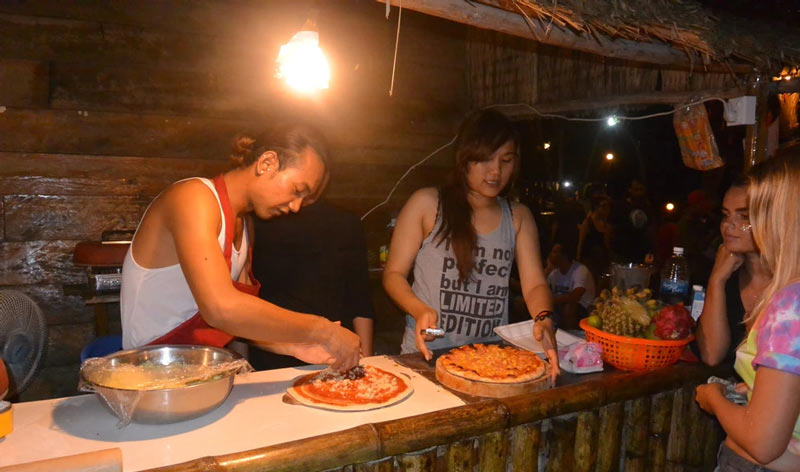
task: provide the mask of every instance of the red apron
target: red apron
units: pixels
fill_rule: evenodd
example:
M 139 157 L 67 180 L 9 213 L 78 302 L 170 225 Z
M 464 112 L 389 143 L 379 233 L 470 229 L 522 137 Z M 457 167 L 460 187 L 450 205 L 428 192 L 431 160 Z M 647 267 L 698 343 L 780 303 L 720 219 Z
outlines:
M 209 326 L 198 311 L 195 315 L 164 335 L 149 343 L 150 345 L 171 344 L 191 344 L 222 347 L 234 339 L 234 336 Z M 217 191 L 222 208 L 225 225 L 225 239 L 223 252 L 229 271 L 231 270 L 231 259 L 234 235 L 234 216 L 231 208 L 226 185 L 222 176 L 221 174 L 212 180 Z M 252 237 L 248 243 L 249 274 L 250 280 L 255 282 L 254 286 L 231 280 L 236 289 L 249 295 L 258 296 L 261 285 L 255 278 L 252 272 Z M 249 229 L 248 237 L 253 229 Z

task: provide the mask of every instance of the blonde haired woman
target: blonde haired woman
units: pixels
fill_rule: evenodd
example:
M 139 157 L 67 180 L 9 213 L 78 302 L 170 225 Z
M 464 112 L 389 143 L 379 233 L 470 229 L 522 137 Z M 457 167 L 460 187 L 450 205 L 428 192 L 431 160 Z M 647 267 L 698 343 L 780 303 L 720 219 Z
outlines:
M 752 170 L 748 187 L 750 218 L 754 238 L 766 266 L 773 276 L 760 303 L 744 320 L 748 329 L 747 337 L 737 351 L 735 369 L 749 387 L 748 404 L 741 406 L 727 401 L 719 384 L 702 385 L 697 388 L 696 399 L 701 408 L 717 417 L 728 435 L 719 452 L 719 470 L 754 471 L 759 470 L 800 471 L 800 350 L 800 241 L 796 238 L 800 233 L 800 154 L 767 160 Z

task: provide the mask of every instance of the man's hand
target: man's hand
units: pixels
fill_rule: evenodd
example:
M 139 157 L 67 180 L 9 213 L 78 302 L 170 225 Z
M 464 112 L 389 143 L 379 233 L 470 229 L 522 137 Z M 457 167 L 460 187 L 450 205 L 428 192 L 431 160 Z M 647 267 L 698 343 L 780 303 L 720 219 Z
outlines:
M 427 347 L 425 343 L 436 339 L 434 336 L 420 334 L 422 331 L 429 328 L 437 328 L 438 318 L 437 312 L 431 308 L 427 308 L 426 310 L 416 317 L 415 330 L 415 344 L 420 353 L 423 355 L 426 361 L 430 361 L 433 354 Z
M 330 367 L 335 370 L 342 371 L 348 370 L 358 365 L 360 358 L 360 337 L 351 331 L 341 327 L 338 323 L 330 323 L 331 328 L 330 335 L 323 347 L 335 360 Z
M 557 344 L 552 319 L 545 319 L 534 323 L 533 328 L 533 337 L 542 344 L 551 366 L 551 378 L 554 383 L 560 372 L 557 350 Z
M 285 349 L 284 353 L 292 356 L 308 364 L 332 364 L 335 360 L 333 356 L 322 346 L 318 344 L 289 343 L 285 345 Z

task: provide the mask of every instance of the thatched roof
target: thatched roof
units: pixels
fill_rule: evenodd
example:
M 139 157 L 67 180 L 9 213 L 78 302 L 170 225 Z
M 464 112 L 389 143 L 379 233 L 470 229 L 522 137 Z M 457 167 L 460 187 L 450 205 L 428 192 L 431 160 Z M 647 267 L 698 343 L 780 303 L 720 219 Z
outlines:
M 751 20 L 724 13 L 714 13 L 696 0 L 476 0 L 481 3 L 523 15 L 534 31 L 543 29 L 546 35 L 554 28 L 570 31 L 580 36 L 591 36 L 599 42 L 609 38 L 649 43 L 662 43 L 684 51 L 688 57 L 699 65 L 712 63 L 751 64 L 768 73 L 777 73 L 784 66 L 800 63 L 800 35 L 783 22 L 764 19 Z

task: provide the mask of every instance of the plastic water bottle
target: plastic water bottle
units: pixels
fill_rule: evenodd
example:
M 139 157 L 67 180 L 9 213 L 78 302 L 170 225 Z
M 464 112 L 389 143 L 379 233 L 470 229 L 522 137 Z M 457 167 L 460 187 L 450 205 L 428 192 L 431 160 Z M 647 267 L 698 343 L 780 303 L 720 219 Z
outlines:
M 701 314 L 703 309 L 705 297 L 705 293 L 703 285 L 692 285 L 693 292 L 691 308 L 691 315 L 694 320 L 697 321 Z
M 686 306 L 689 301 L 689 271 L 687 262 L 683 255 L 684 251 L 682 247 L 673 247 L 673 254 L 661 270 L 660 294 L 661 300 L 668 304 L 674 304 L 682 302 Z

